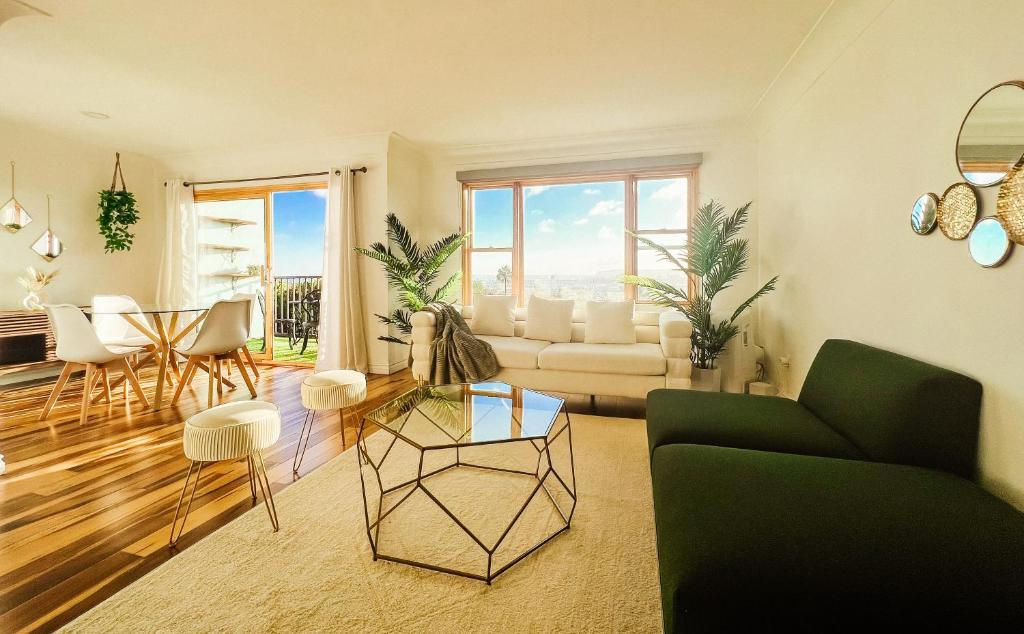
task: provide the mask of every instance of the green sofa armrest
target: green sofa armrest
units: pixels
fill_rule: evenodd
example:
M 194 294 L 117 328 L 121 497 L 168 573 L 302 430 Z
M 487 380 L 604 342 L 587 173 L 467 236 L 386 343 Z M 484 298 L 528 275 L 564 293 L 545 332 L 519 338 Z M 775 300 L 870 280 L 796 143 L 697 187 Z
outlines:
M 848 458 L 864 458 L 863 453 L 798 403 L 785 398 L 663 389 L 649 392 L 647 402 L 647 423 L 649 447 L 652 453 L 661 445 L 677 443 L 697 444 Z

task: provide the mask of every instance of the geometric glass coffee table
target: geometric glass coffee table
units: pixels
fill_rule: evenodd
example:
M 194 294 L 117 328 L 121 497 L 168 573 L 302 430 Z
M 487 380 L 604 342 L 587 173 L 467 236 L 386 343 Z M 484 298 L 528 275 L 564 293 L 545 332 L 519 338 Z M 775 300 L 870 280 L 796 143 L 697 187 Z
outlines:
M 561 398 L 499 382 L 484 383 L 417 387 L 368 413 L 361 424 L 357 443 L 367 534 L 375 560 L 381 559 L 490 582 L 570 527 L 577 499 L 570 422 Z M 385 432 L 369 435 L 376 427 Z

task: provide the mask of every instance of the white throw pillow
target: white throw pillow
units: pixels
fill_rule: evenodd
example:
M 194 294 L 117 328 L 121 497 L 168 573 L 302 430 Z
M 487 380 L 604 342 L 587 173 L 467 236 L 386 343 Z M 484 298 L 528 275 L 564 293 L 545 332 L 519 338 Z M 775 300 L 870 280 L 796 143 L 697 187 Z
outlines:
M 636 332 L 633 321 L 634 305 L 633 299 L 624 301 L 587 301 L 584 343 L 605 344 L 636 344 Z
M 530 297 L 527 313 L 527 321 L 525 329 L 524 338 L 554 342 L 570 342 L 572 332 L 572 317 L 575 300 L 546 299 L 535 295 Z
M 515 323 L 515 306 L 517 298 L 515 295 L 474 295 L 474 302 L 471 329 L 476 334 L 514 337 Z

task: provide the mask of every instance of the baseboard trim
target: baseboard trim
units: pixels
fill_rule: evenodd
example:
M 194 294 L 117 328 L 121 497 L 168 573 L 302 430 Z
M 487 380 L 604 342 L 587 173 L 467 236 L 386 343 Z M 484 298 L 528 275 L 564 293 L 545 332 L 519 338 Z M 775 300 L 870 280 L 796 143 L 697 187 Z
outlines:
M 383 374 L 388 375 L 397 373 L 407 368 L 408 364 L 407 360 L 402 360 L 393 362 L 388 365 L 380 364 L 370 364 L 367 371 L 371 374 Z

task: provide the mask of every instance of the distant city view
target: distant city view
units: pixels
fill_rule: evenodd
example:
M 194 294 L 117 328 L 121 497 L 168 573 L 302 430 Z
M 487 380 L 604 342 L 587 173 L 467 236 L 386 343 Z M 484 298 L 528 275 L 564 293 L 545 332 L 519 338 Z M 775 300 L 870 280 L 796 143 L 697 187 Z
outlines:
M 581 305 L 587 301 L 620 300 L 625 298 L 625 287 L 619 280 L 623 271 L 599 271 L 589 275 L 577 274 L 527 275 L 524 280 L 524 297 L 528 298 L 534 294 L 550 298 L 573 299 Z M 487 274 L 474 276 L 472 287 L 474 295 L 503 295 L 512 293 L 511 279 Z M 685 278 L 680 274 L 671 271 L 659 270 L 644 270 L 640 274 L 686 289 Z

